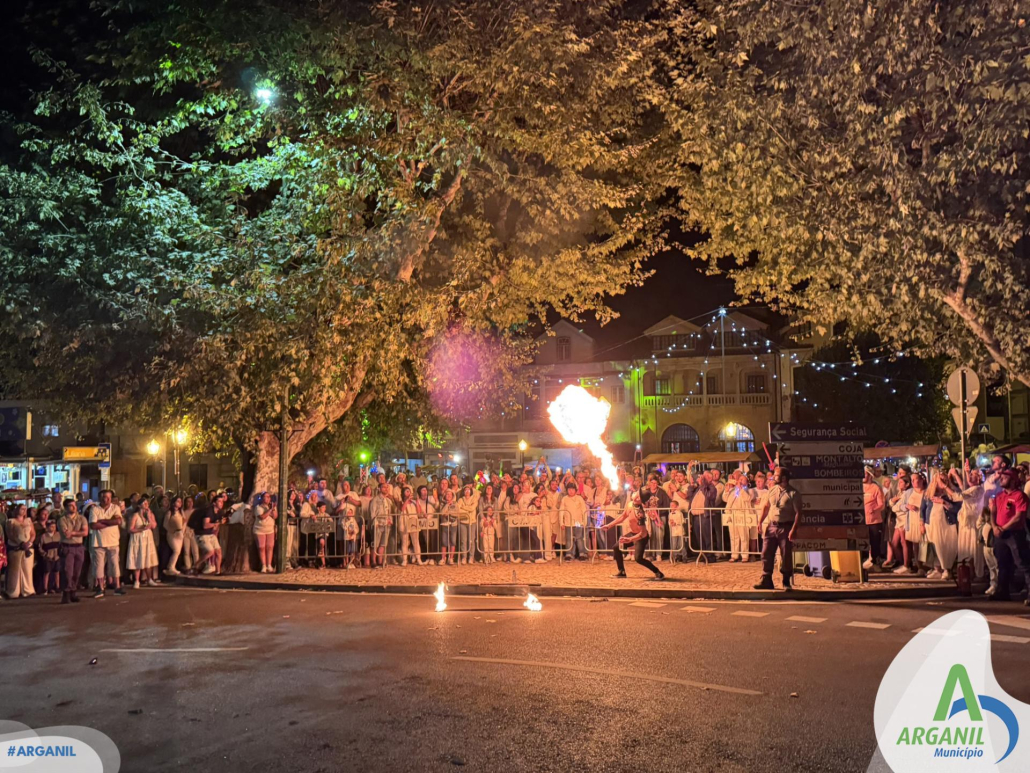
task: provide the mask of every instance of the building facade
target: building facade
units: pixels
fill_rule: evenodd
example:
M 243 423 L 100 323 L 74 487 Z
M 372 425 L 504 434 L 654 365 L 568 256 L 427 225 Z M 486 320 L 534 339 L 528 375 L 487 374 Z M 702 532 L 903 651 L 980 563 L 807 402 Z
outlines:
M 729 310 L 702 327 L 671 315 L 643 332 L 640 349 L 625 359 L 607 359 L 597 350 L 593 339 L 568 321 L 560 321 L 540 340 L 534 375 L 526 386 L 526 399 L 521 409 L 500 419 L 473 427 L 469 437 L 469 462 L 473 469 L 489 464 L 516 467 L 545 455 L 551 466 L 570 467 L 583 461 L 583 449 L 567 446 L 550 426 L 546 406 L 569 384 L 577 384 L 612 404 L 607 439 L 618 461 L 629 461 L 654 453 L 686 453 L 710 451 L 760 451 L 770 422 L 790 420 L 793 406 L 794 370 L 811 354 L 812 346 L 806 341 L 796 342 L 759 318 Z

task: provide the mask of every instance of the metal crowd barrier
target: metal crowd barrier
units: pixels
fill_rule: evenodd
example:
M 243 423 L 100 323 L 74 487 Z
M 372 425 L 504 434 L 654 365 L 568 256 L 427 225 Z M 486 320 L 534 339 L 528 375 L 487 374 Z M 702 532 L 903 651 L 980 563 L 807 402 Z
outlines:
M 483 530 L 481 513 L 476 513 L 472 522 L 458 512 L 419 516 L 391 513 L 387 523 L 376 523 L 366 514 L 357 514 L 358 538 L 350 547 L 344 533 L 345 515 L 289 519 L 288 539 L 293 543 L 287 550 L 292 564 L 341 567 L 351 563 L 364 567 L 381 563 L 454 562 L 480 563 L 488 560 L 526 562 L 541 559 L 565 562 L 575 559 L 593 561 L 610 559 L 612 549 L 629 530 L 626 523 L 608 530 L 602 528 L 625 512 L 621 503 L 591 508 L 583 528 L 573 527 L 569 510 L 503 510 L 494 513 L 495 523 L 492 535 Z M 695 508 L 660 508 L 658 523 L 648 517 L 647 526 L 649 534 L 645 555 L 653 561 L 685 562 L 695 558 L 699 562 L 718 556 L 738 556 L 751 560 L 760 556 L 756 509 L 707 508 L 699 513 Z

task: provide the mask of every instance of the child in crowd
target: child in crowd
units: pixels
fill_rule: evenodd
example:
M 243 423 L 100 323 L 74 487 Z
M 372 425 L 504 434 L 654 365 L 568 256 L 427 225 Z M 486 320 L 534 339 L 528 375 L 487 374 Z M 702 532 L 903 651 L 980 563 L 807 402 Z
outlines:
M 481 521 L 481 532 L 483 559 L 485 563 L 493 563 L 495 560 L 494 556 L 496 529 L 496 520 L 493 506 L 488 506 L 485 511 Z
M 38 554 L 42 563 L 42 591 L 44 595 L 58 594 L 59 590 L 59 584 L 60 560 L 59 556 L 60 540 L 60 535 L 57 530 L 57 519 L 52 517 L 46 521 L 44 532 L 39 537 Z
M 343 518 L 342 526 L 344 535 L 345 545 L 345 569 L 350 570 L 356 569 L 359 558 L 359 539 L 361 531 L 355 512 L 354 508 L 348 508 Z

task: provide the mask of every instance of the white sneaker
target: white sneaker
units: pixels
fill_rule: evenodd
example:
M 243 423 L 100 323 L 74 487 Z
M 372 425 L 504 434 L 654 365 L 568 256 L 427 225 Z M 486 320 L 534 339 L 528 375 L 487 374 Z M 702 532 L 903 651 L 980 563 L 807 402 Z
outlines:
M 898 575 L 909 574 L 910 571 L 908 567 L 904 565 L 900 565 L 894 569 L 893 573 Z
M 537 558 L 539 559 L 535 559 L 534 563 L 540 564 L 542 563 L 546 563 L 545 559 L 541 558 Z
M 201 572 L 201 574 L 206 575 L 215 573 L 215 568 L 208 563 Z
M 871 558 L 868 558 L 862 565 L 863 568 L 867 569 L 867 570 L 872 568 L 873 566 L 873 562 Z
M 346 570 L 354 570 L 355 568 L 354 564 L 352 563 L 351 563 L 346 566 Z
M 174 569 L 167 569 L 165 573 L 171 576 L 176 576 L 180 575 L 180 572 L 179 572 L 173 568 Z
M 517 564 L 522 562 L 522 559 L 517 557 L 513 557 L 511 562 Z
M 137 581 L 134 581 L 133 588 L 136 589 L 140 589 L 140 583 L 137 579 Z
M 936 570 L 931 570 L 926 575 L 926 579 L 934 579 L 934 580 L 943 578 L 940 572 Z
M 953 579 L 951 574 L 950 571 L 945 570 L 942 574 L 941 579 L 946 581 L 950 581 Z
M 448 560 L 447 558 L 447 565 L 454 565 L 454 560 L 449 558 Z
M 155 587 L 159 584 L 152 579 L 148 579 L 147 584 L 150 587 Z
M 984 596 L 993 596 L 997 591 L 996 585 L 992 584 L 986 589 Z

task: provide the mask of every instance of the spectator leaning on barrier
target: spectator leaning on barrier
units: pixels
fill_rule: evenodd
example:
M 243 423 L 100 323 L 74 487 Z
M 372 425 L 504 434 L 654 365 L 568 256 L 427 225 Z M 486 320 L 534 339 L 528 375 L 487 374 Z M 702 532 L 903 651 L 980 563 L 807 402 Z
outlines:
M 782 579 L 784 590 L 791 590 L 793 568 L 792 545 L 802 510 L 801 494 L 790 485 L 790 473 L 786 468 L 778 467 L 775 472 L 774 485 L 769 492 L 768 498 L 759 519 L 759 528 L 768 519 L 769 525 L 762 553 L 763 568 L 761 581 L 755 585 L 755 589 L 773 589 L 772 575 L 777 551 L 780 555 Z

